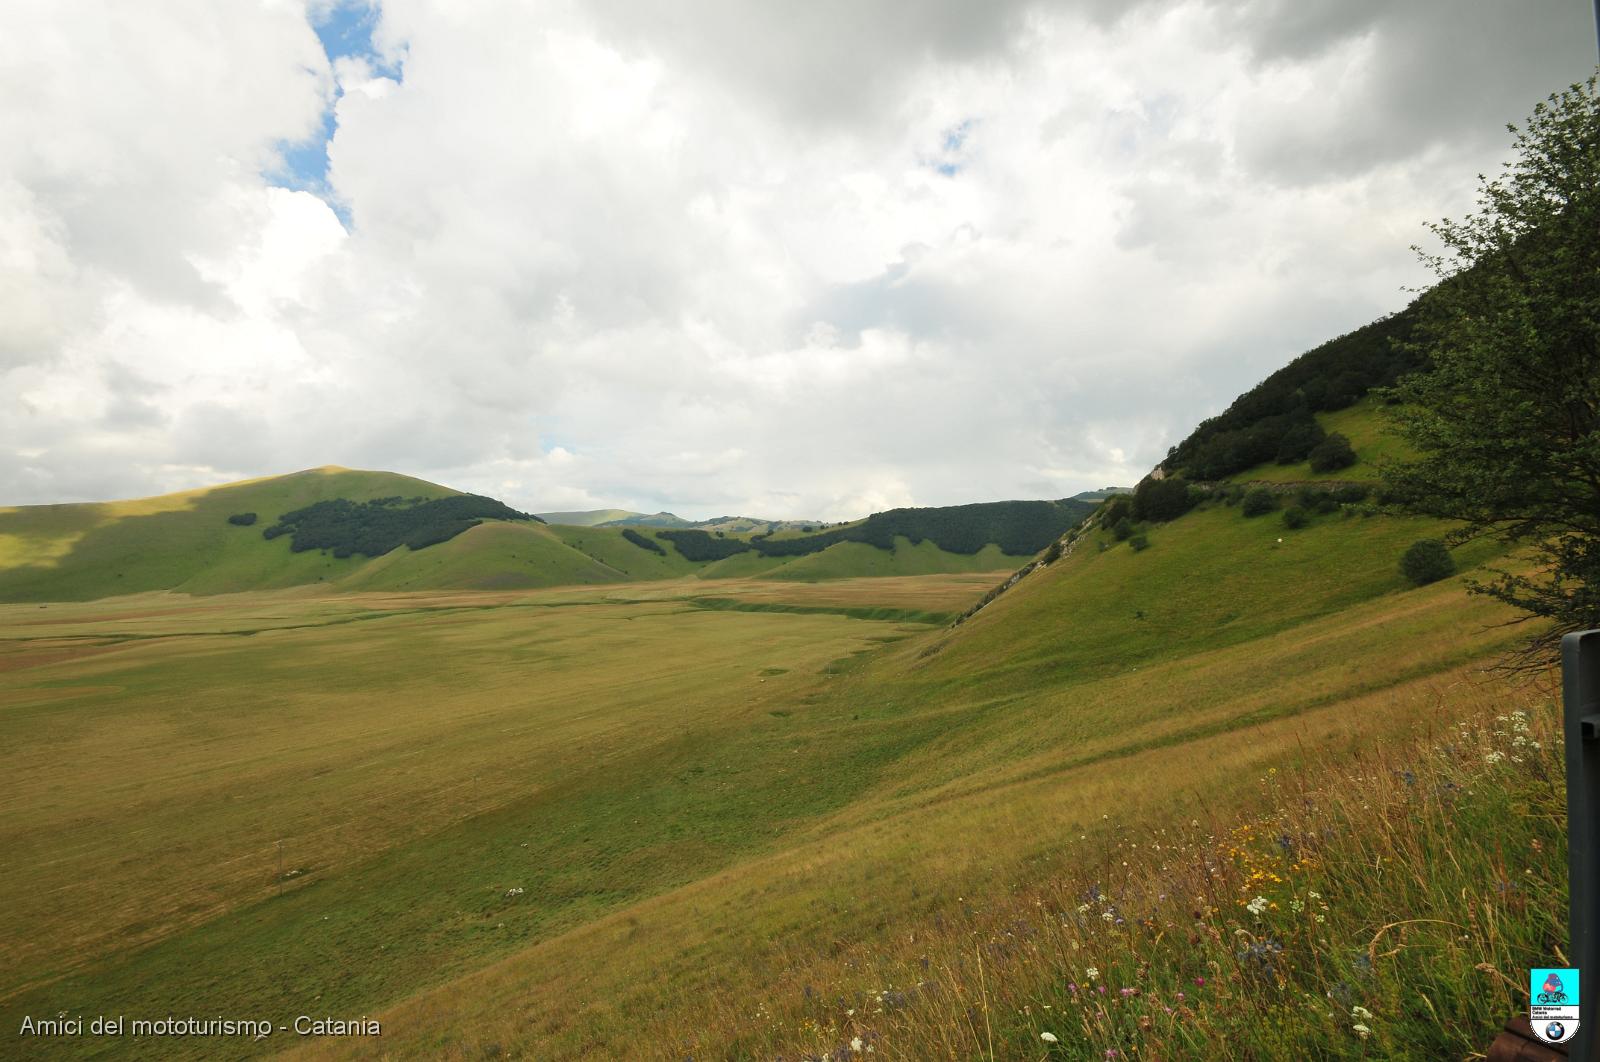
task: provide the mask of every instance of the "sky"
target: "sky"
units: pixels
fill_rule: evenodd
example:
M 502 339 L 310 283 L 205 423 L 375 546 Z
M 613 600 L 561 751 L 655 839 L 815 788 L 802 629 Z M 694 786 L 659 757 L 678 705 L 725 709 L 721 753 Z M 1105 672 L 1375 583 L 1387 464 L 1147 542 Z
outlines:
M 1595 68 L 1595 32 L 1589 0 L 1060 0 L 583 1 L 317 0 L 11 0 L 0 45 L 0 506 L 135 497 L 330 464 L 404 472 L 537 511 L 606 508 L 835 520 L 898 506 L 1060 496 L 1137 481 L 1201 420 L 1304 350 L 1403 307 L 1428 278 L 1411 247 L 1428 241 L 1426 222 L 1472 210 L 1478 179 L 1509 157 L 1508 123 Z

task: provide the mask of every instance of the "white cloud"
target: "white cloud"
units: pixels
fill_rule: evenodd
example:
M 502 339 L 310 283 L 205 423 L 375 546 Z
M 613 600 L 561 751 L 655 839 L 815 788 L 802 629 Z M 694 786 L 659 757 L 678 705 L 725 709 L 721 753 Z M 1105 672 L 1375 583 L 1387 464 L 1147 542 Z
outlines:
M 392 468 L 541 508 L 600 506 L 834 519 L 885 506 L 1063 494 L 1137 478 L 1196 422 L 1302 349 L 1401 306 L 1422 222 L 1470 204 L 1473 178 L 1504 152 L 1503 122 L 1588 69 L 1588 6 L 1573 0 L 1531 6 L 1228 2 L 1169 5 L 861 1 L 763 7 L 723 0 L 678 4 L 388 0 L 374 38 L 387 66 L 323 55 L 301 5 L 24 3 L 0 43 L 0 239 L 0 441 L 0 502 L 122 496 L 327 463 Z M 311 194 L 272 187 L 282 144 L 313 135 L 338 87 L 328 182 L 351 227 Z

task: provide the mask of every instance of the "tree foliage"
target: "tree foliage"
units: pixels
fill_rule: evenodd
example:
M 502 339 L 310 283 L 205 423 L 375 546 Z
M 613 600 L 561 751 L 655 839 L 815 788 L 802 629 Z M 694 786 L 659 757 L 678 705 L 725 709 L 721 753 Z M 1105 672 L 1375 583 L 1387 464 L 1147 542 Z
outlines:
M 622 532 L 622 537 L 637 546 L 658 554 L 665 555 L 665 551 L 659 543 L 648 538 L 631 528 L 625 528 Z
M 359 554 L 377 558 L 404 544 L 415 551 L 450 539 L 486 519 L 531 520 L 540 522 L 537 517 L 514 510 L 495 499 L 464 494 L 429 500 L 407 500 L 395 497 L 358 502 L 340 498 L 321 501 L 283 515 L 277 523 L 263 530 L 263 537 L 269 540 L 290 534 L 293 553 L 322 548 L 341 558 Z
M 249 526 L 257 523 L 258 515 L 254 512 L 244 512 L 230 515 L 227 523 L 238 526 Z
M 698 563 L 717 561 L 741 553 L 749 551 L 764 543 L 753 543 L 736 538 L 719 538 L 701 529 L 668 529 L 656 531 L 656 537 L 670 541 L 685 559 Z
M 1540 103 L 1523 128 L 1514 127 L 1514 158 L 1495 179 L 1481 178 L 1477 213 L 1429 226 L 1443 246 L 1439 253 L 1417 252 L 1442 280 L 1427 297 L 1413 350 L 1428 370 L 1408 376 L 1394 389 L 1395 415 L 1404 436 L 1420 454 L 1419 460 L 1387 469 L 1396 498 L 1416 512 L 1463 521 L 1452 542 L 1488 533 L 1528 547 L 1536 562 L 1531 573 L 1498 572 L 1473 588 L 1554 623 L 1531 640 L 1522 662 L 1532 664 L 1553 656 L 1562 632 L 1600 626 L 1600 236 L 1600 102 L 1593 77 Z
M 1179 517 L 1190 510 L 1198 501 L 1198 493 L 1191 492 L 1190 485 L 1186 480 L 1176 477 L 1168 477 L 1160 479 L 1148 478 L 1139 483 L 1134 492 L 1132 504 L 1133 519 L 1163 522 Z

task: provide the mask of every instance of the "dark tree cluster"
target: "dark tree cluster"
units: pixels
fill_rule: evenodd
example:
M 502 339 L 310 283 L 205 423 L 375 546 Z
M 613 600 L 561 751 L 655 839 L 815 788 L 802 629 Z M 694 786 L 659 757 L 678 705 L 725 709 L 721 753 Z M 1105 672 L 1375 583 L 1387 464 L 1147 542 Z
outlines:
M 290 534 L 293 553 L 315 549 L 326 550 L 341 558 L 357 554 L 377 558 L 404 544 L 415 551 L 448 540 L 486 519 L 535 520 L 539 518 L 512 509 L 495 499 L 474 495 L 455 495 L 431 500 L 384 498 L 359 503 L 346 499 L 327 499 L 283 515 L 276 524 L 262 531 L 267 540 Z
M 740 539 L 719 538 L 701 529 L 672 529 L 655 531 L 655 535 L 672 543 L 681 555 L 687 560 L 698 563 L 716 561 L 741 553 L 750 551 L 753 547 L 751 543 Z
M 1195 506 L 1201 498 L 1200 492 L 1191 488 L 1187 481 L 1178 477 L 1168 477 L 1161 479 L 1146 479 L 1135 488 L 1131 504 L 1132 515 L 1135 520 L 1165 522 L 1181 516 Z
M 1399 313 L 1379 320 L 1308 351 L 1235 400 L 1224 413 L 1201 422 L 1189 436 L 1170 451 L 1165 464 L 1169 472 L 1182 471 L 1194 480 L 1218 480 L 1272 460 L 1287 465 L 1307 458 L 1325 437 L 1313 414 L 1345 408 L 1376 387 L 1390 386 L 1421 363 L 1412 343 L 1419 312 L 1416 302 Z
M 622 531 L 622 537 L 637 546 L 661 555 L 665 555 L 665 550 L 656 542 L 648 538 L 631 528 L 627 528 Z
M 1060 501 L 1013 501 L 926 508 L 902 508 L 874 514 L 861 523 L 791 538 L 716 539 L 701 530 L 656 532 L 658 536 L 672 541 L 682 555 L 694 562 L 714 560 L 751 550 L 773 557 L 795 557 L 813 554 L 840 542 L 862 542 L 883 550 L 892 550 L 896 537 L 905 537 L 914 544 L 928 540 L 944 551 L 967 555 L 979 552 L 986 544 L 997 544 L 1006 555 L 1021 556 L 1039 552 L 1091 512 L 1093 504 L 1069 499 Z
M 228 517 L 228 523 L 237 526 L 249 526 L 257 523 L 258 515 L 254 512 L 235 513 Z

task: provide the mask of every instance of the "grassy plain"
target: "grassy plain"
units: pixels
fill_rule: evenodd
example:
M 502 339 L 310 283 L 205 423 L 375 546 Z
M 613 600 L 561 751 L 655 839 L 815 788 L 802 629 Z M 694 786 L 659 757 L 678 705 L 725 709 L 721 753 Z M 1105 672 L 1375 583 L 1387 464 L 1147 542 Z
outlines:
M 0 872 L 0 937 L 6 956 L 0 1022 L 69 1008 L 128 1013 L 384 1014 L 382 1041 L 267 1042 L 239 1049 L 471 1057 L 518 1052 L 543 1057 L 764 1053 L 801 1036 L 799 1012 L 771 993 L 812 964 L 925 936 L 971 903 L 1061 867 L 1104 859 L 1116 828 L 1233 806 L 1250 771 L 1363 746 L 1404 729 L 1512 639 L 1493 603 L 1464 597 L 1458 579 L 1412 590 L 1394 569 L 1400 551 L 1436 526 L 1386 517 L 1324 516 L 1298 532 L 1217 504 L 1154 530 L 1144 553 L 1094 535 L 954 630 L 924 622 L 957 612 L 997 580 L 989 573 L 812 582 L 699 578 L 531 591 L 324 595 L 308 589 L 199 599 L 157 594 L 87 604 L 0 606 L 0 768 L 12 782 L 0 806 L 0 840 L 14 856 Z M 53 1044 L 67 1053 L 205 1053 L 200 1042 Z

